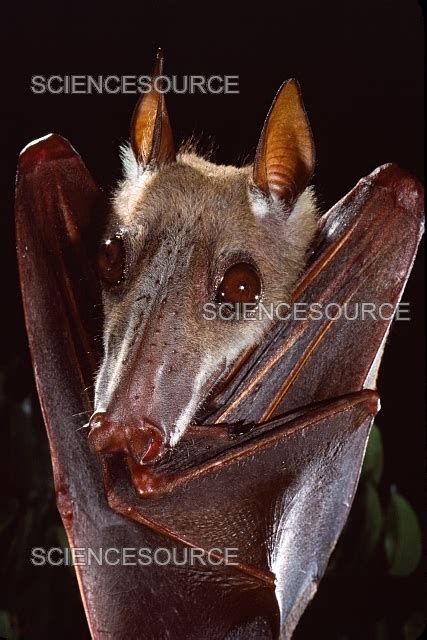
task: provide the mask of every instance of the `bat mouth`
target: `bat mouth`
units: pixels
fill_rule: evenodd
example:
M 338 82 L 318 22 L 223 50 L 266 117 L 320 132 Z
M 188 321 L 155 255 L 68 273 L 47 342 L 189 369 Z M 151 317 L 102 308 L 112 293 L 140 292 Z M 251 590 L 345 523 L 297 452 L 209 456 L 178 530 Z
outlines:
M 207 422 L 212 415 L 216 413 L 221 406 L 225 403 L 224 396 L 229 388 L 230 395 L 234 389 L 233 385 L 239 373 L 247 361 L 250 354 L 254 351 L 255 347 L 252 346 L 245 349 L 231 366 L 227 367 L 226 359 L 223 360 L 218 368 L 210 377 L 206 382 L 202 400 L 191 422 L 191 426 L 200 426 Z
M 92 452 L 103 454 L 125 454 L 131 457 L 136 464 L 141 465 L 152 464 L 157 461 L 163 456 L 165 449 L 165 437 L 159 428 L 144 420 L 137 422 L 129 422 L 123 425 L 109 419 L 107 412 L 97 411 L 92 416 L 89 422 L 90 431 L 88 438 L 89 446 Z

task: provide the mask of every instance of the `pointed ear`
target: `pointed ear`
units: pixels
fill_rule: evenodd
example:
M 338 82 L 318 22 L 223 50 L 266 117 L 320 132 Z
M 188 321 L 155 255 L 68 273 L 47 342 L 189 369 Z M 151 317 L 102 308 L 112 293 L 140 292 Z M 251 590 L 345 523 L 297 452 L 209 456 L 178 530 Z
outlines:
M 315 158 L 314 145 L 310 125 L 302 101 L 299 85 L 296 80 L 292 79 L 283 83 L 274 100 L 266 119 L 261 135 L 254 162 L 253 179 L 257 187 L 277 200 L 294 201 L 307 185 L 313 173 Z
M 158 83 L 163 73 L 163 54 L 159 49 L 154 70 L 152 75 L 150 91 L 140 97 L 134 111 L 131 123 L 131 143 L 133 151 L 138 163 L 145 168 L 149 165 L 164 165 L 176 160 L 175 150 L 171 126 L 166 108 L 164 94 L 156 86 L 156 79 Z

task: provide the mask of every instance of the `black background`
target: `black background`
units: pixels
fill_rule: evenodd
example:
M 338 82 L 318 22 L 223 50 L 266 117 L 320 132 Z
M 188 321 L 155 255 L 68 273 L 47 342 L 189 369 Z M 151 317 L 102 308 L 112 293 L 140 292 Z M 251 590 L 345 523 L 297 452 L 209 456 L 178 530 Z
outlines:
M 127 139 L 129 122 L 136 95 L 33 95 L 30 90 L 31 75 L 72 74 L 138 75 L 150 73 L 157 46 L 164 48 L 167 75 L 204 74 L 239 75 L 239 95 L 168 95 L 168 108 L 177 141 L 195 132 L 207 141 L 212 138 L 217 142 L 216 162 L 237 163 L 253 155 L 264 118 L 277 88 L 287 77 L 298 77 L 316 141 L 317 165 L 314 180 L 322 210 L 326 210 L 352 187 L 358 179 L 386 161 L 394 161 L 423 179 L 423 48 L 421 7 L 413 0 L 365 0 L 360 3 L 285 1 L 278 3 L 208 3 L 190 6 L 179 3 L 115 2 L 112 6 L 68 3 L 9 3 L 2 9 L 1 72 L 2 169 L 0 173 L 1 223 L 2 323 L 1 364 L 19 357 L 27 358 L 14 254 L 13 209 L 14 176 L 18 153 L 26 143 L 49 132 L 61 133 L 71 141 L 100 185 L 108 191 L 120 174 L 118 146 Z M 386 453 L 385 473 L 420 513 L 423 503 L 424 438 L 423 433 L 423 272 L 419 256 L 402 300 L 411 304 L 411 322 L 394 323 L 378 380 L 383 406 L 377 420 L 383 435 Z

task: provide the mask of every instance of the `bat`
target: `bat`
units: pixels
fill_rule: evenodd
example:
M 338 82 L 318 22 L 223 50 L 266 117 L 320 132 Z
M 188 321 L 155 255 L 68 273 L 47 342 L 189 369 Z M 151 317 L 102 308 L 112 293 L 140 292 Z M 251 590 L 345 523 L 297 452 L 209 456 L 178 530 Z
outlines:
M 120 287 L 131 274 L 122 249 L 123 238 L 106 200 L 76 152 L 64 138 L 53 134 L 26 146 L 19 159 L 16 194 L 17 251 L 25 318 L 38 392 L 49 439 L 58 507 L 72 548 L 145 548 L 183 555 L 190 550 L 202 550 L 211 557 L 211 563 L 93 564 L 75 567 L 92 638 L 160 638 L 257 639 L 290 638 L 319 582 L 351 508 L 372 420 L 380 406 L 375 381 L 391 322 L 411 269 L 422 231 L 423 191 L 418 182 L 395 164 L 384 165 L 362 180 L 328 212 L 316 220 L 313 199 L 301 228 L 304 247 L 293 268 L 280 278 L 281 296 L 295 304 L 388 305 L 388 316 L 354 321 L 344 316 L 296 319 L 268 323 L 257 336 L 247 336 L 227 367 L 217 363 L 192 404 L 192 418 L 173 428 L 172 410 L 178 416 L 193 396 L 187 387 L 200 367 L 195 354 L 177 359 L 180 373 L 173 406 L 168 405 L 166 377 L 157 398 L 156 416 L 143 415 L 142 425 L 120 430 L 120 420 L 111 420 L 103 403 L 118 394 L 108 387 L 108 378 L 115 367 L 122 383 L 136 395 L 132 375 L 144 381 L 141 400 L 148 406 L 151 365 L 146 379 L 137 359 L 106 359 L 105 350 L 115 331 L 104 327 L 113 290 L 106 294 L 105 286 Z M 265 201 L 292 219 L 290 209 L 306 191 L 315 160 L 312 139 L 296 83 L 287 84 L 280 92 L 264 126 L 251 175 L 254 183 L 252 213 L 267 216 Z M 131 148 L 143 168 L 141 181 L 153 181 L 174 167 L 172 137 L 162 94 L 150 93 L 137 106 L 132 125 Z M 295 116 L 290 156 L 272 133 L 282 100 Z M 231 300 L 231 311 L 242 301 L 257 305 L 259 267 L 244 261 L 254 268 L 244 273 L 252 298 Z M 160 311 L 139 335 L 164 330 Z M 288 159 L 277 172 L 267 159 L 276 156 Z M 203 290 L 203 266 L 196 261 L 199 288 L 193 299 Z M 224 549 L 237 549 L 234 564 L 226 563 Z M 82 415 L 91 416 L 90 428 L 82 429 Z M 135 171 L 135 163 L 127 153 L 128 171 Z M 149 260 L 146 243 L 145 249 L 135 260 Z M 127 320 L 135 313 L 129 297 Z M 158 277 L 148 266 L 148 279 Z M 178 332 L 180 345 L 186 334 Z M 153 295 L 142 288 L 139 295 Z

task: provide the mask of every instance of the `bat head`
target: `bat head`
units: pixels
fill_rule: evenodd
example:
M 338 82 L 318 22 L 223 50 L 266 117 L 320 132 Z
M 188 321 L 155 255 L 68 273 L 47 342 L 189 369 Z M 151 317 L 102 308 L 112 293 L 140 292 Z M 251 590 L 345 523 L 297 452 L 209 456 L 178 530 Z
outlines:
M 95 385 L 95 412 L 90 421 L 90 444 L 96 452 L 124 452 L 141 465 L 157 459 L 165 449 L 176 444 L 216 386 L 225 378 L 242 353 L 256 345 L 265 336 L 274 321 L 273 305 L 289 301 L 290 293 L 305 264 L 307 250 L 316 231 L 316 211 L 312 189 L 307 186 L 314 168 L 314 150 L 310 128 L 295 79 L 282 84 L 267 117 L 252 167 L 218 166 L 185 147 L 176 153 L 163 93 L 153 87 L 137 104 L 131 124 L 131 145 L 123 149 L 124 177 L 116 191 L 98 261 L 103 287 L 104 326 L 103 333 L 104 355 Z M 162 75 L 162 59 L 159 55 L 152 79 Z M 260 314 L 260 306 L 270 312 Z

